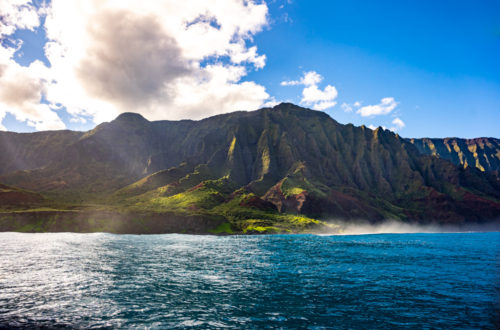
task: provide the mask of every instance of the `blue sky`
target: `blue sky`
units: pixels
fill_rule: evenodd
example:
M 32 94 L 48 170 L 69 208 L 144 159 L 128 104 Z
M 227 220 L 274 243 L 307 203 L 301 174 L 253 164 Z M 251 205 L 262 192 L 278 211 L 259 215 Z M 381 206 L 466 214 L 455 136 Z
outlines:
M 500 101 L 500 1 L 308 1 L 257 1 L 251 11 L 237 3 L 230 13 L 226 7 L 203 16 L 180 7 L 178 12 L 189 17 L 199 17 L 188 26 L 207 23 L 202 33 L 212 33 L 223 52 L 215 48 L 204 53 L 196 48 L 203 40 L 196 30 L 170 46 L 151 50 L 144 40 L 168 40 L 158 34 L 139 17 L 120 25 L 119 33 L 111 33 L 115 27 L 102 24 L 92 29 L 85 25 L 94 15 L 103 16 L 100 8 L 90 8 L 88 16 L 82 18 L 82 29 L 68 30 L 65 38 L 57 29 L 67 23 L 60 16 L 71 9 L 56 1 L 49 3 L 46 10 L 50 15 L 49 23 L 45 25 L 45 13 L 40 10 L 40 3 L 35 4 L 40 24 L 15 23 L 16 32 L 0 34 L 4 48 L 11 50 L 16 40 L 22 40 L 22 45 L 9 60 L 15 77 L 26 75 L 28 81 L 41 81 L 39 91 L 30 100 L 43 106 L 4 102 L 3 128 L 15 131 L 62 128 L 83 130 L 92 128 L 96 123 L 113 118 L 119 112 L 136 110 L 150 119 L 202 118 L 217 113 L 240 109 L 253 109 L 263 104 L 287 101 L 313 108 L 321 108 L 339 122 L 387 127 L 406 137 L 471 137 L 488 136 L 499 137 Z M 125 54 L 119 38 L 132 38 L 138 35 L 135 31 L 148 31 L 138 37 L 137 46 L 148 49 L 148 53 L 128 50 Z M 88 59 L 78 55 L 77 44 L 71 44 L 71 33 L 81 36 L 81 31 L 91 32 L 88 45 L 78 51 L 87 54 Z M 48 40 L 76 51 L 47 57 L 44 48 Z M 144 56 L 156 51 L 166 56 L 170 62 L 138 63 Z M 104 70 L 95 54 L 104 54 L 114 61 Z M 124 77 L 142 77 L 143 71 L 145 79 L 138 78 L 138 85 L 123 83 Z M 245 30 L 241 35 L 224 40 L 216 35 L 227 35 Z M 62 67 L 78 73 L 70 77 L 64 76 Z M 75 58 L 71 63 L 63 62 L 69 53 Z M 140 27 L 127 34 L 122 27 Z M 172 35 L 175 28 L 165 25 L 164 29 Z M 231 15 L 241 18 L 241 22 L 233 23 Z M 126 72 L 115 77 L 116 67 Z M 199 1 L 201 14 L 208 10 Z M 194 82 L 189 75 L 204 77 Z M 148 86 L 159 92 L 149 94 Z M 213 96 L 218 91 L 227 97 Z M 81 71 L 83 63 L 91 68 Z M 27 69 L 16 68 L 12 61 Z M 313 81 L 300 80 L 308 75 Z M 37 59 L 41 61 L 37 66 L 31 63 Z M 171 63 L 178 60 L 180 64 L 174 67 Z M 115 10 L 123 14 L 123 7 Z M 12 86 L 20 85 L 9 80 Z M 175 57 L 180 51 L 183 57 Z
M 457 136 L 471 137 L 478 136 L 500 136 L 500 2 L 490 1 L 295 1 L 281 9 L 277 3 L 270 8 L 277 20 L 286 12 L 291 22 L 276 23 L 271 29 L 257 36 L 255 40 L 262 52 L 268 54 L 268 63 L 265 70 L 259 71 L 248 78 L 266 82 L 270 93 L 280 99 L 300 100 L 299 88 L 279 87 L 280 80 L 297 78 L 303 70 L 315 70 L 324 77 L 324 82 L 335 85 L 339 92 L 337 106 L 326 111 L 334 118 L 343 123 L 383 125 L 389 127 L 394 114 L 399 116 L 407 125 L 399 134 L 410 137 L 430 136 L 434 137 Z M 399 104 L 395 111 L 388 116 L 364 117 L 342 111 L 338 105 L 344 102 L 351 103 L 361 101 L 365 104 L 375 104 L 383 97 L 395 97 Z

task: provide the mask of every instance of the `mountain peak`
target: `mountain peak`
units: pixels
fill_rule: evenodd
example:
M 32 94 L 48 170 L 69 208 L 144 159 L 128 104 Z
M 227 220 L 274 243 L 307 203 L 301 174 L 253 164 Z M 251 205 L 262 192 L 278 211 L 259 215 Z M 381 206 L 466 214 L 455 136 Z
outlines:
M 121 114 L 113 121 L 118 122 L 149 122 L 148 120 L 144 118 L 141 114 L 137 113 L 130 112 L 126 112 Z
M 275 109 L 282 110 L 289 109 L 306 110 L 306 109 L 295 104 L 287 102 L 282 102 L 272 108 Z
M 278 112 L 289 115 L 296 116 L 299 118 L 321 118 L 324 120 L 333 120 L 336 124 L 337 122 L 325 112 L 302 107 L 292 103 L 284 102 L 273 107 L 272 110 L 274 112 Z

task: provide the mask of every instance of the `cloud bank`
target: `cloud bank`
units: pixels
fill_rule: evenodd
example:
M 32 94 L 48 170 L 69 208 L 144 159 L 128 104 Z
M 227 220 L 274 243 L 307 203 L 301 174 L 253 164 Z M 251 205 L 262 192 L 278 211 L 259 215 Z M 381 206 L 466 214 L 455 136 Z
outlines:
M 55 129 L 65 127 L 57 113 L 63 106 L 75 121 L 90 118 L 96 123 L 112 119 L 122 112 L 131 111 L 140 113 L 150 120 L 163 119 L 199 118 L 240 109 L 256 109 L 270 99 L 264 87 L 251 81 L 242 81 L 249 71 L 264 68 L 266 56 L 259 54 L 256 46 L 249 46 L 253 37 L 268 24 L 268 9 L 265 3 L 255 1 L 227 0 L 223 2 L 215 0 L 156 1 L 108 0 L 52 0 L 46 7 L 36 8 L 30 0 L 3 0 L 0 5 L 0 36 L 9 38 L 18 29 L 36 29 L 45 16 L 44 28 L 48 39 L 44 51 L 50 67 L 37 60 L 24 68 L 14 61 L 14 55 L 19 47 L 19 40 L 0 44 L 0 120 L 8 112 L 38 129 Z

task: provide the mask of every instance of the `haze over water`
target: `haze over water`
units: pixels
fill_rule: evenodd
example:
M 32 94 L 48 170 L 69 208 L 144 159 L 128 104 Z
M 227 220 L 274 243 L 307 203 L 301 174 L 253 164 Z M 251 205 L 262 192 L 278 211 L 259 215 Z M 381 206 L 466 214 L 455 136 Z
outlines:
M 148 236 L 68 233 L 40 234 L 0 233 L 0 327 L 60 326 L 65 327 L 196 327 L 200 328 L 295 327 L 383 328 L 392 327 L 419 328 L 494 328 L 499 325 L 499 267 L 500 233 L 420 234 L 389 234 L 349 236 L 278 235 L 272 236 L 229 236 L 154 235 Z

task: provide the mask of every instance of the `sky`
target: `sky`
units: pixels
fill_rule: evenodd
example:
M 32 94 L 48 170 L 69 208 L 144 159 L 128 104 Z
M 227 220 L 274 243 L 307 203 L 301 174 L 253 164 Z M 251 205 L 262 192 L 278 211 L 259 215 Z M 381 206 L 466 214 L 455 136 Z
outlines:
M 253 110 L 286 102 L 325 112 L 339 122 L 390 129 L 405 137 L 500 137 L 500 2 L 480 0 L 402 1 L 208 0 L 50 0 L 0 0 L 0 129 L 19 132 L 62 129 L 87 130 L 102 122 L 112 120 L 122 112 L 136 112 L 151 120 L 197 119 L 238 110 Z

